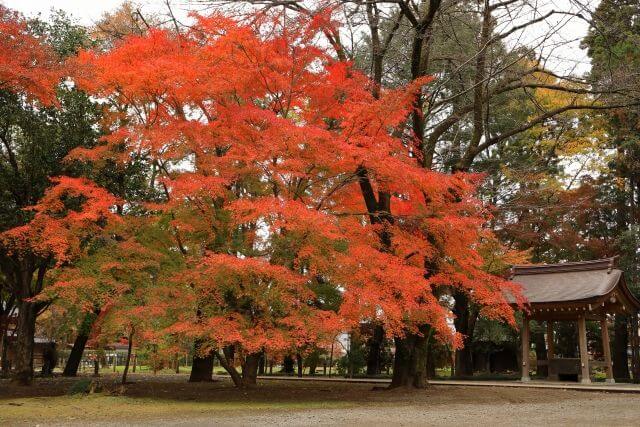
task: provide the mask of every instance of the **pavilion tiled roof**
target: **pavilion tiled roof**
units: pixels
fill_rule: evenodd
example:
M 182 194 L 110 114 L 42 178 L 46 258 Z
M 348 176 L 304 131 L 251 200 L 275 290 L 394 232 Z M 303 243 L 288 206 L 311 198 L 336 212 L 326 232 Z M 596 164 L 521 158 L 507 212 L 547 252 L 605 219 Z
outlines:
M 512 267 L 512 281 L 522 286 L 522 295 L 527 299 L 529 304 L 546 304 L 596 301 L 604 298 L 618 290 L 636 309 L 640 309 L 640 302 L 631 293 L 626 286 L 623 273 L 620 269 L 615 268 L 615 257 L 597 260 L 556 264 L 526 265 L 517 265 Z

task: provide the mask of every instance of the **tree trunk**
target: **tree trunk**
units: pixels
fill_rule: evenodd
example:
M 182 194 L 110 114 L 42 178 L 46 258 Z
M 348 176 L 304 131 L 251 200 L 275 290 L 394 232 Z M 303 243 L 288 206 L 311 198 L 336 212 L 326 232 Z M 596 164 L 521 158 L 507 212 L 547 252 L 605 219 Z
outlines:
M 258 371 L 258 375 L 263 375 L 265 374 L 266 360 L 266 353 L 263 351 L 261 354 Z
M 221 354 L 218 350 L 213 354 L 215 354 L 223 367 L 230 375 L 235 386 L 239 388 L 250 388 L 256 386 L 257 382 L 257 374 L 261 353 L 255 353 L 247 355 L 244 359 L 242 366 L 242 375 L 238 372 L 233 364 L 233 358 L 230 358 L 228 352 L 224 352 Z
M 191 373 L 190 374 L 189 382 L 201 382 L 212 381 L 214 355 L 210 353 L 205 356 L 200 356 L 199 351 L 201 344 L 197 339 L 194 345 L 194 354 Z
M 331 345 L 329 361 L 329 376 L 330 378 L 332 374 L 333 360 L 334 350 L 335 340 L 335 338 Z
M 455 351 L 455 377 L 460 378 L 473 377 L 473 363 L 472 352 L 468 345 L 468 340 L 464 340 L 465 342 L 465 346 Z
M 317 365 L 318 361 L 318 357 L 313 357 L 307 361 L 309 369 L 309 375 L 315 375 L 316 373 Z
M 407 387 L 422 389 L 428 387 L 427 372 L 427 346 L 429 339 L 429 334 L 428 327 L 423 327 L 421 335 L 415 334 L 409 334 L 402 338 L 394 338 L 395 345 L 394 370 L 390 388 Z
M 101 367 L 104 368 L 108 367 L 108 361 L 106 355 L 106 351 L 105 353 L 104 349 L 100 349 L 96 352 L 98 353 L 98 357 L 100 364 Z
M 302 377 L 303 375 L 303 359 L 300 353 L 297 353 L 296 355 L 297 367 L 297 375 L 298 377 Z
M 366 374 L 372 376 L 380 374 L 381 358 L 381 353 L 384 340 L 384 328 L 380 325 L 375 325 L 372 337 L 368 341 L 368 346 L 367 369 Z
M 39 294 L 43 288 L 45 276 L 49 260 L 43 260 L 39 267 L 35 267 L 35 262 L 30 259 L 25 259 L 20 262 L 17 297 L 18 317 L 15 333 L 15 372 L 12 381 L 13 383 L 23 385 L 29 385 L 33 378 L 33 356 L 36 321 L 39 310 L 44 303 L 29 301 L 29 299 Z M 33 282 L 35 272 L 37 272 L 35 283 Z
M 48 343 L 43 347 L 42 354 L 42 362 L 41 376 L 53 376 L 53 371 L 57 363 L 58 359 L 57 355 L 57 351 L 55 343 Z
M 83 353 L 96 317 L 100 311 L 99 309 L 94 312 L 86 314 L 79 329 L 70 354 L 63 372 L 63 376 L 76 376 L 80 364 L 82 359 Z
M 258 367 L 260 362 L 261 354 L 259 353 L 255 353 L 249 355 L 245 357 L 244 363 L 242 367 L 242 378 L 241 387 L 248 388 L 253 387 L 257 385 L 257 377 Z
M 9 341 L 7 335 L 8 324 L 4 326 L 1 332 L 2 333 L 1 342 L 1 354 L 0 356 L 2 360 L 1 362 L 0 371 L 3 378 L 9 375 L 10 365 L 9 367 L 9 362 L 7 359 L 8 355 Z
M 289 355 L 288 355 L 284 357 L 283 362 L 283 373 L 288 374 L 293 374 L 294 372 L 294 363 L 293 358 Z
M 473 361 L 472 357 L 471 344 L 477 317 L 477 312 L 471 308 L 467 295 L 462 292 L 454 292 L 455 303 L 453 311 L 456 316 L 454 323 L 457 332 L 463 335 L 463 347 L 455 351 L 455 366 L 454 371 L 456 377 L 460 378 L 473 376 Z
M 539 329 L 539 331 L 535 333 L 534 338 L 536 355 L 536 359 L 546 361 L 547 359 L 547 353 L 546 344 L 543 331 Z M 539 366 L 539 364 L 536 368 L 536 374 L 538 377 L 542 377 L 546 378 L 548 375 L 548 366 Z M 538 323 L 539 326 L 542 323 Z
M 79 332 L 76 338 L 62 375 L 68 377 L 72 377 L 77 375 L 77 372 L 81 362 L 85 346 L 89 338 L 88 334 L 81 333 Z
M 574 358 L 578 357 L 578 353 L 577 332 L 576 334 L 577 328 L 575 322 L 557 322 L 557 326 L 555 326 L 555 332 L 556 344 L 555 353 L 560 357 Z
M 204 357 L 194 356 L 191 373 L 190 374 L 189 382 L 203 382 L 212 381 L 213 367 L 213 355 L 209 355 Z
M 614 379 L 630 379 L 630 374 L 628 364 L 628 357 L 627 353 L 628 345 L 628 329 L 627 325 L 628 321 L 627 317 L 616 313 L 615 318 L 614 329 L 613 352 L 612 356 Z
M 22 385 L 29 385 L 33 378 L 33 360 L 34 340 L 37 310 L 36 303 L 23 300 L 18 303 L 18 320 L 16 329 L 15 352 L 15 372 L 11 382 Z
M 434 340 L 430 340 L 427 346 L 427 364 L 426 362 L 427 378 L 430 379 L 434 379 L 436 376 L 436 371 L 435 354 L 436 344 Z
M 128 342 L 127 355 L 125 362 L 125 364 L 122 377 L 122 384 L 125 385 L 126 383 L 129 367 L 131 358 L 133 341 L 134 333 L 134 329 L 132 328 L 128 338 Z
M 14 312 L 15 304 L 15 296 L 12 295 L 0 300 L 0 356 L 1 360 L 0 367 L 0 376 L 5 377 L 9 376 L 10 367 L 9 362 L 7 359 L 8 355 L 9 341 L 8 336 L 9 322 Z
M 634 384 L 640 382 L 640 340 L 636 332 L 630 335 L 631 357 L 631 372 L 633 379 Z M 634 313 L 630 318 L 630 325 L 631 331 L 638 331 L 638 314 Z

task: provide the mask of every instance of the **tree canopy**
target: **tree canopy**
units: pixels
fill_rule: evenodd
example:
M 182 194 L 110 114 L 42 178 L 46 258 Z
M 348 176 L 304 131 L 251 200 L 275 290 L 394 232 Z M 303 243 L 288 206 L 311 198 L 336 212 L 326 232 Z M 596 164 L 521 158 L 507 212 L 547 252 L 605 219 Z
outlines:
M 509 37 L 558 13 L 507 19 L 517 1 L 481 3 L 429 0 L 416 7 L 403 0 L 396 2 L 261 2 L 238 16 L 223 8 L 190 16 L 189 26 L 180 24 L 169 7 L 170 20 L 147 16 L 128 2 L 88 30 L 60 12 L 49 22 L 29 19 L 0 6 L 0 253 L 2 310 L 19 305 L 20 381 L 29 382 L 36 318 L 48 308 L 78 332 L 78 352 L 89 342 L 126 337 L 168 357 L 193 347 L 197 359 L 217 358 L 238 386 L 255 385 L 259 359 L 266 354 L 303 357 L 330 346 L 344 331 L 356 338 L 369 327 L 369 355 L 378 353 L 385 337 L 395 344 L 394 386 L 425 386 L 427 354 L 439 346 L 457 352 L 456 373 L 469 375 L 476 324 L 478 341 L 494 330 L 511 339 L 495 322 L 518 328 L 507 294 L 519 296 L 518 287 L 506 279 L 507 266 L 520 262 L 558 262 L 627 253 L 630 266 L 637 252 L 636 91 L 637 33 L 634 5 L 604 0 L 594 12 L 592 28 L 584 41 L 594 65 L 589 76 L 562 75 L 549 69 L 533 47 L 509 45 Z M 347 44 L 344 35 L 355 26 L 364 31 L 357 43 Z

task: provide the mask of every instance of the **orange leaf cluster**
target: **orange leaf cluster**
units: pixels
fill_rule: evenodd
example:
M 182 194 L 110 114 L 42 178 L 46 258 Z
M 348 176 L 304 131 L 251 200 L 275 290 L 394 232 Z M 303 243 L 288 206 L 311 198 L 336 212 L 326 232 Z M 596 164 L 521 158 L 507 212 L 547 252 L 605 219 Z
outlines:
M 82 178 L 59 177 L 53 180 L 55 185 L 48 190 L 38 204 L 29 208 L 34 212 L 33 219 L 28 223 L 0 234 L 0 243 L 7 248 L 10 254 L 20 255 L 24 253 L 32 253 L 43 259 L 51 259 L 59 266 L 68 263 L 81 254 L 83 242 L 92 237 L 101 233 L 107 223 L 115 218 L 112 210 L 117 201 L 109 192 L 86 179 Z
M 209 340 L 212 346 L 235 345 L 250 353 L 268 349 L 275 352 L 324 342 L 340 331 L 368 321 L 382 322 L 389 335 L 400 336 L 428 322 L 441 338 L 457 345 L 460 340 L 449 328 L 449 313 L 442 289 L 460 289 L 484 307 L 485 315 L 514 323 L 513 314 L 502 292 L 513 285 L 485 272 L 478 248 L 487 214 L 473 195 L 478 177 L 463 174 L 447 175 L 423 169 L 415 159 L 413 137 L 396 133 L 411 111 L 413 98 L 430 79 L 420 80 L 405 88 L 383 92 L 379 100 L 370 95 L 370 81 L 348 63 L 336 61 L 313 42 L 315 35 L 329 23 L 300 20 L 297 26 L 282 28 L 275 21 L 267 35 L 258 28 L 215 15 L 197 18 L 196 25 L 179 35 L 166 30 L 153 30 L 143 36 L 130 36 L 108 52 L 82 52 L 76 60 L 78 85 L 106 102 L 108 126 L 111 131 L 100 148 L 73 152 L 74 158 L 97 163 L 108 158 L 124 162 L 143 156 L 157 173 L 152 183 L 164 197 L 144 207 L 170 219 L 167 231 L 175 240 L 170 250 L 186 259 L 180 270 L 166 275 L 150 295 L 159 314 L 165 317 L 162 332 Z M 388 194 L 391 219 L 380 220 L 365 202 L 365 186 L 375 195 Z M 318 284 L 329 286 L 342 297 L 339 310 L 326 309 L 315 290 Z M 86 212 L 75 215 L 77 220 L 97 218 Z
M 55 98 L 55 87 L 62 77 L 62 69 L 53 51 L 47 47 L 37 38 L 28 32 L 27 23 L 18 13 L 0 5 L 0 89 L 6 90 L 23 95 L 30 101 L 37 100 L 46 104 L 51 104 Z

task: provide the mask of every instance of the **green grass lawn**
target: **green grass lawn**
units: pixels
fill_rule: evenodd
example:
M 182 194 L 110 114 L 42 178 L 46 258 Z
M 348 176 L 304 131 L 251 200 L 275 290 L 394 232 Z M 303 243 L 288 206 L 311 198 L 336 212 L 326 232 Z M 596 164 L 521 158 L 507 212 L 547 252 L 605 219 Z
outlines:
M 114 370 L 113 366 L 104 367 L 100 369 L 100 374 L 117 373 L 124 373 L 124 365 L 117 365 L 115 371 Z M 136 373 L 153 373 L 152 367 L 145 365 L 136 365 Z M 89 375 L 93 374 L 93 367 L 88 366 L 83 369 L 79 368 L 79 373 Z M 173 369 L 165 368 L 156 372 L 159 374 L 175 374 L 175 370 Z M 191 372 L 191 366 L 180 366 L 180 374 L 187 374 Z M 223 368 L 216 368 L 213 373 L 222 375 L 226 373 Z M 62 373 L 62 368 L 59 367 L 54 370 L 54 373 Z M 129 366 L 129 373 L 133 373 L 133 367 Z
M 136 372 L 143 373 L 153 373 L 152 367 L 145 365 L 137 365 L 136 368 Z M 164 369 L 157 371 L 157 373 L 166 374 L 175 374 L 175 369 L 164 368 Z M 180 373 L 191 373 L 191 366 L 181 366 L 179 370 Z M 113 366 L 109 366 L 100 369 L 100 373 L 105 373 L 114 372 Z M 115 372 L 120 373 L 124 373 L 124 365 L 117 365 L 115 371 Z M 133 373 L 133 368 L 131 365 L 129 368 L 129 373 Z M 88 373 L 92 372 L 92 369 L 88 369 L 84 372 Z

